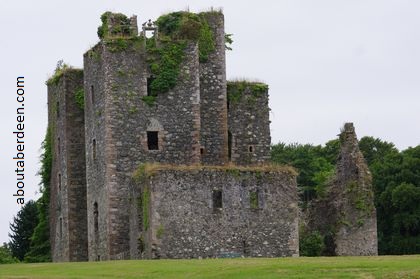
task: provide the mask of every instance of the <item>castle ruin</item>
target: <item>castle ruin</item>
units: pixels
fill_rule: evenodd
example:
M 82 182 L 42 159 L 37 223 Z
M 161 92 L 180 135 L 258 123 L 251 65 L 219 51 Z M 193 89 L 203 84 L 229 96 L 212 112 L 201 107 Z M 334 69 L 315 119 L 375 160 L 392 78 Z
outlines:
M 83 70 L 60 66 L 48 81 L 48 121 L 53 147 L 50 205 L 50 236 L 53 261 L 90 261 L 123 259 L 249 257 L 299 256 L 297 175 L 293 168 L 269 165 L 271 139 L 269 126 L 268 87 L 265 83 L 244 81 L 226 81 L 225 51 L 227 39 L 224 29 L 224 15 L 214 10 L 197 14 L 186 12 L 176 12 L 161 16 L 155 21 L 144 22 L 139 33 L 136 16 L 129 18 L 122 14 L 106 12 L 101 16 L 102 24 L 98 29 L 99 42 L 84 54 Z M 349 231 L 343 226 L 337 228 L 335 243 L 347 251 L 365 232 L 372 233 L 374 212 L 370 206 L 362 216 L 345 215 L 346 220 L 358 223 L 364 230 Z M 365 169 L 352 166 L 352 158 L 359 156 L 357 145 L 350 145 L 351 157 L 341 155 L 342 173 L 348 173 L 347 166 L 351 166 L 355 176 L 342 180 L 356 190 L 358 183 L 369 183 L 369 176 Z M 349 203 L 341 202 L 334 214 L 344 209 L 351 213 Z M 362 254 L 371 254 L 375 247 L 364 249 Z M 357 253 L 362 247 L 357 246 L 351 253 Z M 337 183 L 345 176 L 338 173 Z M 336 188 L 337 192 L 348 193 L 340 188 Z
M 268 86 L 262 83 L 242 81 L 226 82 L 224 16 L 219 10 L 200 13 L 177 12 L 162 16 L 155 22 L 145 22 L 139 35 L 136 16 L 129 18 L 121 14 L 104 13 L 98 33 L 101 41 L 85 53 L 83 70 L 67 68 L 58 69 L 48 83 L 49 125 L 54 143 L 50 214 L 52 254 L 54 261 L 69 261 L 153 258 L 196 258 L 248 256 L 263 257 L 298 256 L 298 216 L 296 174 L 292 168 L 267 165 L 270 149 Z

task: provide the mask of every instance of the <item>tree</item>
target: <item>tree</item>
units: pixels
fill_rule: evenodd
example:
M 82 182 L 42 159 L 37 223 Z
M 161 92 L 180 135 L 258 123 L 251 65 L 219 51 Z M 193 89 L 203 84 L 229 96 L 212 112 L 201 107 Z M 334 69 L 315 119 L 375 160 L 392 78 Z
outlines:
M 41 170 L 38 172 L 41 177 L 41 190 L 42 196 L 37 200 L 38 214 L 39 221 L 35 229 L 31 239 L 31 243 L 29 251 L 25 256 L 25 261 L 30 262 L 42 262 L 51 261 L 49 226 L 49 212 L 50 190 L 50 186 L 52 163 L 53 154 L 52 149 L 53 144 L 52 131 L 50 127 L 48 127 L 46 135 L 42 145 L 43 153 L 41 156 Z
M 9 246 L 5 243 L 4 242 L 2 246 L 0 246 L 0 264 L 7 264 L 14 263 L 18 262 L 18 260 L 12 256 Z
M 38 211 L 36 203 L 31 200 L 25 204 L 13 219 L 13 223 L 10 224 L 11 233 L 8 234 L 11 239 L 10 248 L 12 255 L 21 261 L 24 259 L 25 254 L 29 251 L 30 245 L 31 237 L 38 222 Z

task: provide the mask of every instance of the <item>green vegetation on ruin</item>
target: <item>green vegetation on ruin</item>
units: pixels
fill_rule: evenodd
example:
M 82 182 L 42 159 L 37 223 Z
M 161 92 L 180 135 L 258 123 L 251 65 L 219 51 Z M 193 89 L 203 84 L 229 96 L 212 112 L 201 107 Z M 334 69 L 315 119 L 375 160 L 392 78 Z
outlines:
M 147 98 L 141 98 L 149 107 L 154 105 L 156 98 L 159 93 L 165 93 L 174 87 L 177 83 L 180 72 L 180 66 L 184 59 L 184 53 L 188 41 L 194 41 L 198 43 L 199 61 L 204 62 L 208 61 L 209 54 L 215 50 L 215 45 L 214 34 L 205 18 L 213 13 L 220 13 L 220 11 L 215 11 L 205 12 L 197 14 L 184 11 L 179 11 L 160 16 L 156 21 L 159 32 L 159 38 L 154 37 L 147 39 L 142 36 L 138 37 L 131 34 L 130 25 L 130 19 L 122 14 L 113 14 L 110 12 L 105 12 L 101 17 L 102 24 L 98 28 L 98 35 L 104 42 L 107 46 L 109 51 L 114 53 L 134 48 L 139 50 L 146 44 L 146 51 L 148 55 L 148 62 L 152 77 L 150 88 L 151 92 Z M 225 38 L 227 46 L 232 43 L 231 34 L 227 34 Z M 109 22 L 111 14 L 115 21 L 111 30 L 109 30 Z
M 63 62 L 63 60 L 61 60 L 57 62 L 57 65 L 53 75 L 44 83 L 47 85 L 58 85 L 59 82 L 62 76 L 66 73 L 71 71 L 76 74 L 79 75 L 83 75 L 83 70 L 81 69 L 76 69 Z
M 234 104 L 239 103 L 247 89 L 251 94 L 247 96 L 247 101 L 253 103 L 254 103 L 257 98 L 264 94 L 268 92 L 268 85 L 261 82 L 252 82 L 245 80 L 240 80 L 236 81 L 227 81 L 227 97 L 228 101 Z
M 134 278 L 244 278 L 262 278 L 266 279 L 275 278 L 313 278 L 317 279 L 324 278 L 420 278 L 420 256 L 382 256 L 380 257 L 356 257 L 278 258 L 213 259 L 197 260 L 158 260 L 154 261 L 146 260 L 112 261 L 67 263 L 11 264 L 2 265 L 0 271 L 0 278 L 31 278 L 38 279 L 67 278 L 123 278 L 127 279 Z
M 298 175 L 293 167 L 276 164 L 269 164 L 254 166 L 240 166 L 231 164 L 218 166 L 204 165 L 196 164 L 198 165 L 172 165 L 168 164 L 148 163 L 144 164 L 140 164 L 135 172 L 134 171 L 133 177 L 135 181 L 141 183 L 158 172 L 167 170 L 174 171 L 223 171 L 231 174 L 236 177 L 240 175 L 240 172 L 249 172 L 256 173 L 256 177 L 261 176 L 261 173 L 282 173 L 294 176 Z
M 198 42 L 199 54 L 199 58 L 200 62 L 206 62 L 208 59 L 208 55 L 215 50 L 215 44 L 214 35 L 206 19 L 206 13 L 201 13 L 197 14 L 184 11 L 180 11 L 178 12 L 174 12 L 160 16 L 156 21 L 159 29 L 160 36 L 166 36 L 171 38 L 171 40 L 189 40 Z

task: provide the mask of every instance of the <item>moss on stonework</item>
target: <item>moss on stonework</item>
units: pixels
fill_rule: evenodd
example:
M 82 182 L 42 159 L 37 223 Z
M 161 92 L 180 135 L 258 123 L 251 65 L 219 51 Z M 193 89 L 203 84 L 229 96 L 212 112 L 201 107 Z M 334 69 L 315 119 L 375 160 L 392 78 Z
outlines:
M 75 92 L 75 101 L 79 108 L 83 110 L 84 108 L 84 91 L 82 87 L 78 88 Z
M 107 47 L 109 51 L 113 53 L 120 52 L 127 50 L 137 50 L 141 49 L 144 43 L 143 40 L 145 39 L 142 37 L 116 37 L 114 38 L 108 38 L 104 39 L 104 42 Z
M 161 224 L 157 230 L 156 235 L 157 238 L 160 239 L 163 237 L 164 232 L 164 228 L 162 224 Z
M 155 105 L 156 100 L 156 96 L 144 96 L 140 99 L 144 102 L 149 106 L 152 107 Z
M 258 209 L 258 193 L 256 192 L 250 192 L 250 205 L 251 209 Z
M 255 103 L 257 98 L 264 94 L 268 91 L 268 85 L 260 82 L 238 81 L 227 81 L 227 97 L 229 102 L 233 103 L 237 103 L 241 100 L 244 93 L 247 89 L 250 90 L 251 95 L 247 96 L 247 101 L 251 104 Z

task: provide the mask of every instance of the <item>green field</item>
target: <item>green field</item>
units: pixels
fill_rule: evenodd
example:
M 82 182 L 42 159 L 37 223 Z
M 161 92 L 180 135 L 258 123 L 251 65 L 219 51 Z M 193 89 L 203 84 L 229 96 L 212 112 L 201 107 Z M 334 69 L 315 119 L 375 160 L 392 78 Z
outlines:
M 78 263 L 51 263 L 29 264 L 16 264 L 0 265 L 0 278 L 137 278 L 315 278 L 319 279 L 324 278 L 420 278 L 420 255 L 414 256 L 391 256 L 369 257 L 334 257 L 302 258 L 252 259 L 221 259 L 199 260 L 143 260 Z

